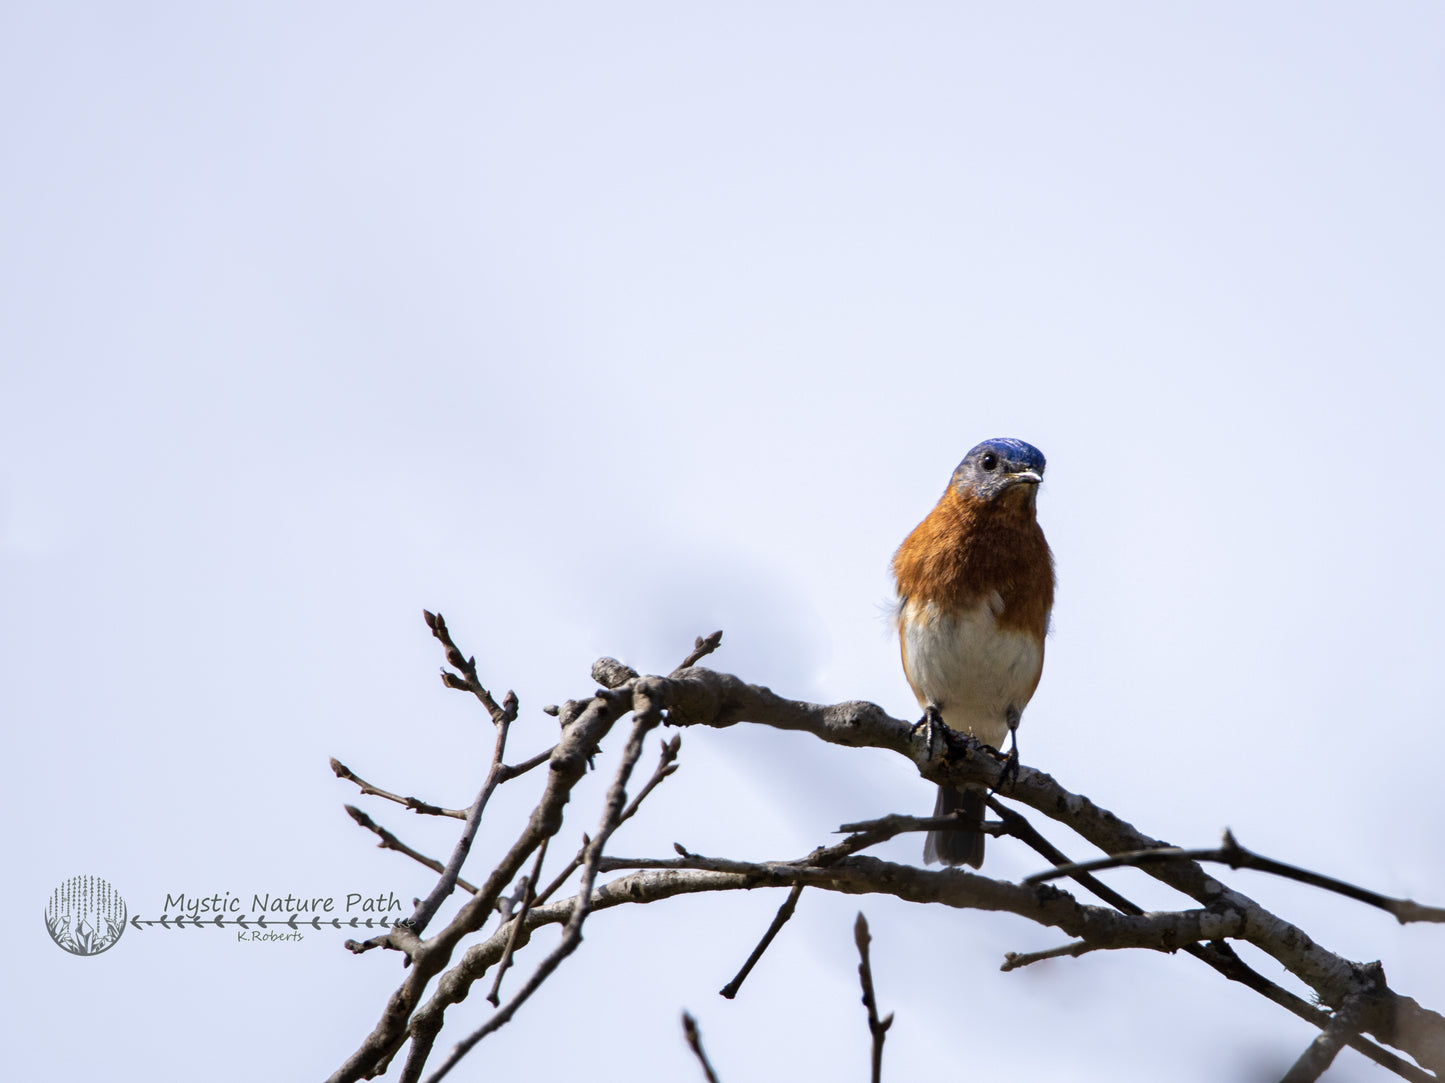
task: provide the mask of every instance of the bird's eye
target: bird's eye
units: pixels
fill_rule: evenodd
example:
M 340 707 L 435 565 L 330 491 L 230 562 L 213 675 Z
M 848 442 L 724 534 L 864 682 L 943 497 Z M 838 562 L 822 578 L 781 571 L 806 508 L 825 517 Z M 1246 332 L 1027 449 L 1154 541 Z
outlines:
M 989 452 L 984 455 L 981 460 L 981 464 L 984 470 L 991 471 L 995 469 L 998 464 L 998 458 L 996 454 Z

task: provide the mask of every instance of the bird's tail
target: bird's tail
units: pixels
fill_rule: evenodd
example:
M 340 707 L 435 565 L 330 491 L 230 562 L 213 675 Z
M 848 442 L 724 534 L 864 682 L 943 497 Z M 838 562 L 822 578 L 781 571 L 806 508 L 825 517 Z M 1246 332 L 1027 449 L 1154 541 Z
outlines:
M 957 813 L 966 826 L 958 829 L 931 831 L 927 835 L 923 854 L 925 863 L 939 862 L 949 865 L 965 864 L 977 869 L 983 861 L 985 836 L 979 828 L 983 820 L 985 809 L 985 795 L 983 791 L 972 788 L 961 790 L 948 786 L 940 786 L 934 812 L 935 818 Z

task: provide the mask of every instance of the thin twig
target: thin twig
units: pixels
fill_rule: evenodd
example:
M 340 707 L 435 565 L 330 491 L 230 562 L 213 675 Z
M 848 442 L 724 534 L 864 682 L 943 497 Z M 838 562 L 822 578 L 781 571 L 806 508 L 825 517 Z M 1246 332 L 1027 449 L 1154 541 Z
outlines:
M 464 659 L 452 640 L 441 615 L 424 611 L 427 622 L 435 637 L 443 643 L 450 663 L 463 671 L 467 682 L 451 687 L 464 687 L 481 700 L 491 714 L 496 727 L 494 750 L 488 773 L 481 790 L 468 810 L 464 828 L 454 847 L 453 852 L 438 882 L 427 896 L 417 907 L 412 917 L 411 929 L 419 937 L 451 892 L 474 841 L 485 808 L 491 795 L 502 780 L 504 752 L 511 723 L 516 719 L 519 705 L 516 695 L 510 690 L 499 707 L 478 681 L 474 658 Z
M 443 670 L 442 681 L 450 688 L 470 692 L 483 703 L 495 724 L 502 724 L 503 716 L 509 713 L 506 706 L 506 699 L 515 699 L 514 693 L 510 691 L 499 706 L 488 690 L 479 681 L 474 657 L 466 657 L 454 644 L 442 615 L 424 610 L 424 617 L 433 634 L 444 646 L 447 662 L 462 673 L 462 678 Z M 515 719 L 515 707 L 509 712 Z
M 1003 972 L 1008 972 L 1037 962 L 1066 957 L 1078 957 L 1097 949 L 1100 945 L 1091 945 L 1083 941 L 1078 941 L 1042 951 L 1028 953 L 1006 952 L 1005 963 L 999 968 Z
M 549 900 L 581 865 L 585 854 L 590 843 L 590 836 L 584 833 L 581 847 L 569 862 L 537 897 L 537 903 L 543 903 Z
M 346 804 L 345 809 L 357 824 L 377 835 L 380 840 L 377 847 L 393 850 L 409 857 L 435 872 L 442 873 L 444 868 L 440 861 L 422 854 L 401 841 L 392 833 L 374 822 L 367 814 L 353 806 Z M 456 881 L 457 886 L 474 895 L 477 890 L 475 886 L 458 877 Z
M 525 774 L 549 760 L 556 746 L 554 746 L 536 754 L 527 760 L 515 765 L 503 765 L 499 772 L 499 783 L 506 782 Z
M 880 1020 L 878 1015 L 869 956 L 869 946 L 871 938 L 865 916 L 860 910 L 855 923 L 855 941 L 860 957 L 859 974 L 862 987 L 862 1001 L 866 1008 L 869 1029 L 872 1039 L 871 1064 L 871 1083 L 881 1083 L 882 1052 L 887 1030 L 891 1027 L 894 1017 L 893 1013 Z
M 351 781 L 357 784 L 361 794 L 378 796 L 402 805 L 420 814 L 466 819 L 466 810 L 448 809 L 428 803 L 414 797 L 402 797 L 379 788 L 363 779 L 333 756 L 329 762 L 334 774 L 341 779 Z
M 919 818 L 894 814 L 870 821 L 842 825 L 838 831 L 852 833 L 850 837 L 832 846 L 815 850 L 804 860 L 811 865 L 827 865 L 905 832 L 929 829 L 940 821 L 932 818 Z M 803 885 L 795 885 L 779 908 L 765 933 L 733 979 L 720 990 L 720 995 L 728 999 L 735 998 L 742 985 L 783 927 L 792 917 L 803 889 Z M 686 851 L 675 844 L 675 848 L 686 857 Z
M 705 637 L 697 637 L 693 649 L 679 666 L 673 671 L 675 676 L 679 672 L 694 665 L 703 658 L 717 650 L 721 642 L 723 634 L 722 630 L 718 630 Z
M 503 977 L 511 964 L 520 931 L 527 915 L 534 902 L 534 886 L 538 880 L 547 849 L 549 839 L 544 838 L 538 849 L 531 876 L 525 878 L 521 908 L 512 924 L 512 930 L 502 958 L 498 965 L 493 985 L 487 996 L 487 1000 L 496 1008 L 500 1003 L 499 990 Z
M 1230 831 L 1226 830 L 1221 847 L 1204 849 L 1187 849 L 1168 847 L 1132 851 L 1090 861 L 1062 866 L 1026 877 L 1023 883 L 1043 883 L 1061 876 L 1116 867 L 1137 866 L 1158 862 L 1203 861 L 1227 864 L 1236 869 L 1243 868 L 1264 872 L 1300 882 L 1351 898 L 1391 913 L 1402 924 L 1413 922 L 1445 922 L 1445 909 L 1422 905 L 1411 900 L 1393 898 L 1331 877 L 1264 857 L 1240 846 Z
M 967 824 L 956 814 L 949 814 L 939 817 L 920 817 L 901 814 L 890 814 L 873 820 L 841 825 L 835 833 L 850 832 L 859 837 L 848 841 L 855 850 L 870 846 L 904 833 L 956 829 L 979 831 L 992 836 L 1007 834 L 1004 824 L 991 821 L 971 825 Z
M 719 1080 L 703 1048 L 699 1029 L 695 1019 L 690 1013 L 684 1011 L 682 1017 L 684 1032 L 689 1045 L 702 1067 L 706 1080 L 710 1083 L 719 1083 Z
M 728 999 L 735 998 L 742 985 L 784 925 L 791 919 L 803 890 L 803 885 L 795 885 L 790 891 L 787 898 L 777 911 L 768 929 L 734 978 L 720 990 L 720 995 Z
M 1049 842 L 1024 816 L 1003 803 L 991 794 L 986 800 L 989 807 L 1001 817 L 1003 828 L 1008 835 L 1019 839 L 1059 867 L 1069 865 L 1069 858 Z M 1070 872 L 1071 878 L 1091 892 L 1098 898 L 1126 914 L 1137 915 L 1144 913 L 1143 909 L 1107 885 L 1085 872 Z

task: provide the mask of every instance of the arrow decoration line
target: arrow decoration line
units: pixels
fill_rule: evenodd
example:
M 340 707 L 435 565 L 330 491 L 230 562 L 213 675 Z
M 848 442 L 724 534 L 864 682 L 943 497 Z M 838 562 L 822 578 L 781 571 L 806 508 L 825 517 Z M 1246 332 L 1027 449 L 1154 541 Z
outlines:
M 349 928 L 389 928 L 408 924 L 410 919 L 368 918 L 362 921 L 359 917 L 323 919 L 318 916 L 308 919 L 300 917 L 299 913 L 292 913 L 288 919 L 273 918 L 269 923 L 264 915 L 248 920 L 247 915 L 227 919 L 219 914 L 213 919 L 202 919 L 185 915 L 170 916 L 163 914 L 157 919 L 141 919 L 138 914 L 131 917 L 130 924 L 137 929 L 159 925 L 165 929 L 198 928 L 204 926 L 224 927 L 229 925 L 248 929 L 253 925 L 263 930 L 271 926 L 286 927 L 296 930 L 303 925 L 318 930 L 328 926 L 336 929 Z

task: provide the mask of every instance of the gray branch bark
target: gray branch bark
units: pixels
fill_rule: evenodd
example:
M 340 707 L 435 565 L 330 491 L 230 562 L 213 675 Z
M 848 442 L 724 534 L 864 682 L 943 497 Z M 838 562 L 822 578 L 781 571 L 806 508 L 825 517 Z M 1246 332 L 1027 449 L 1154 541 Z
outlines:
M 630 711 L 676 726 L 727 727 L 748 722 L 807 733 L 835 745 L 886 749 L 910 760 L 924 778 L 937 783 L 996 785 L 1004 762 L 991 751 L 970 742 L 931 753 L 925 734 L 866 701 L 821 705 L 787 699 L 730 675 L 692 666 L 665 677 L 641 676 L 620 662 L 603 658 L 593 668 L 594 679 L 610 687 L 558 709 L 563 734 L 551 754 L 546 790 L 511 849 L 446 928 L 424 940 L 402 927 L 389 934 L 386 946 L 405 952 L 412 966 L 370 1035 L 331 1079 L 343 1083 L 381 1072 L 409 1036 L 430 1048 L 447 1012 L 507 951 L 520 952 L 536 929 L 555 923 L 574 931 L 581 918 L 622 904 L 645 905 L 688 893 L 802 886 L 851 894 L 887 894 L 913 902 L 1009 912 L 1061 930 L 1079 943 L 1051 954 L 1142 948 L 1163 951 L 1235 938 L 1254 944 L 1307 984 L 1323 1006 L 1339 1010 L 1339 1017 L 1315 1048 L 1315 1064 L 1359 1032 L 1404 1052 L 1437 1075 L 1445 1071 L 1445 1018 L 1389 988 L 1379 964 L 1360 964 L 1344 959 L 1186 858 L 1152 861 L 1139 867 L 1198 904 L 1179 911 L 1138 914 L 1082 903 L 1068 892 L 1046 883 L 1012 884 L 955 869 L 930 870 L 854 853 L 844 844 L 790 861 L 746 862 L 688 854 L 666 860 L 603 857 L 602 846 L 621 809 L 625 772 L 609 794 L 603 831 L 588 849 L 586 887 L 571 899 L 540 901 L 454 956 L 465 938 L 483 929 L 506 889 L 543 841 L 558 831 L 570 792 L 615 721 Z M 1110 855 L 1169 847 L 1039 771 L 1022 766 L 1006 796 L 1068 826 Z M 592 875 L 623 870 L 626 874 L 591 887 Z M 1402 1061 L 1395 1069 L 1408 1078 L 1426 1078 Z M 718 644 L 711 638 L 697 643 L 703 655 Z M 877 832 L 856 842 L 859 849 L 887 833 Z M 477 682 L 469 659 L 464 689 Z M 628 756 L 635 762 L 636 732 Z

